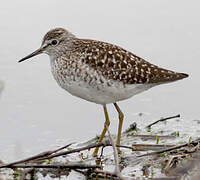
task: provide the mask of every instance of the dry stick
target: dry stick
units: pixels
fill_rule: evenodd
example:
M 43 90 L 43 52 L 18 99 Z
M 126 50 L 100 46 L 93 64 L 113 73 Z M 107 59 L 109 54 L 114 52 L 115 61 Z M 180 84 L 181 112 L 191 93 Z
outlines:
M 177 180 L 177 177 L 161 177 L 159 178 L 151 178 L 148 180 Z
M 163 144 L 165 145 L 151 144 L 132 144 L 132 150 L 135 151 L 146 151 L 151 150 L 155 151 L 155 150 L 174 147 L 176 145 L 171 145 Z
M 176 138 L 176 136 L 172 135 L 148 135 L 144 134 L 146 135 L 140 134 L 138 135 L 132 135 L 132 137 L 138 137 L 136 138 L 146 139 L 144 140 L 149 139 L 153 139 L 160 138 L 158 139 L 164 138 L 168 139 L 166 138 L 170 139 L 171 138 Z
M 105 141 L 103 142 L 98 144 L 94 143 L 90 145 L 83 147 L 71 150 L 58 153 L 52 154 L 52 152 L 54 153 L 55 151 L 50 151 L 44 152 L 32 157 L 24 159 L 19 161 L 13 162 L 8 164 L 0 165 L 0 169 L 3 168 L 5 168 L 9 166 L 21 163 L 23 163 L 35 160 L 41 160 L 50 159 L 56 157 L 65 155 L 78 152 L 89 149 L 97 147 L 106 146 L 104 147 L 108 146 L 112 146 L 109 141 Z M 128 148 L 128 149 L 132 149 L 132 147 L 127 146 L 123 146 L 117 145 L 117 147 Z M 71 145 L 70 143 L 69 145 L 65 146 L 64 147 L 67 147 Z M 63 149 L 63 147 L 62 148 L 58 148 L 60 149 Z M 56 153 L 57 151 L 56 149 Z
M 95 174 L 98 174 L 98 175 L 97 179 L 98 177 L 101 178 L 107 179 L 106 178 L 114 180 L 115 179 L 117 179 L 118 180 L 119 178 L 115 172 L 105 171 L 101 169 L 95 169 L 91 172 L 97 173 Z M 135 180 L 137 179 L 132 178 L 128 177 L 130 178 L 125 178 L 123 179 Z M 84 172 L 79 172 L 82 173 L 84 174 Z M 102 174 L 101 177 L 99 174 Z M 159 180 L 158 178 L 157 180 Z
M 18 161 L 7 164 L 1 165 L 0 168 L 5 168 L 9 166 L 15 165 L 21 163 L 29 162 L 35 160 L 43 160 L 52 158 L 60 156 L 65 155 L 82 151 L 88 149 L 102 146 L 106 147 L 107 146 L 112 146 L 109 141 L 104 141 L 104 142 L 97 144 L 93 144 L 83 147 L 67 151 L 65 151 L 60 153 L 52 154 L 59 151 L 65 148 L 70 146 L 72 144 L 69 144 L 53 151 L 47 151 L 31 157 Z M 117 147 L 130 149 L 133 150 L 133 147 L 121 145 L 116 145 Z M 140 146 L 139 144 L 135 144 L 134 146 Z
M 38 164 L 40 165 L 36 164 L 22 164 L 9 166 L 6 168 L 54 168 L 61 169 L 65 168 L 74 169 L 90 169 L 101 168 L 101 166 L 97 165 L 90 165 L 79 163 L 71 163 L 73 164 L 69 164 L 63 165 L 65 164 L 58 164 L 46 165 Z
M 107 179 L 112 178 L 112 180 L 116 178 L 118 178 L 116 174 L 116 173 L 111 172 L 109 171 L 105 171 L 101 169 L 95 169 L 91 172 L 95 173 L 95 176 L 97 178 L 102 178 L 106 179 L 104 178 L 107 177 Z M 84 175 L 84 176 L 88 174 L 88 171 L 82 171 L 78 169 L 74 169 L 74 171 Z M 98 177 L 96 175 L 97 173 L 98 175 Z M 100 175 L 101 174 L 103 175 Z
M 70 144 L 64 146 L 57 149 L 53 151 L 52 152 L 51 154 L 55 153 L 64 149 L 72 145 L 74 143 L 70 143 Z
M 180 115 L 179 113 L 178 115 L 165 118 L 161 118 L 161 119 L 156 121 L 152 123 L 145 127 L 147 128 L 151 128 L 151 126 L 156 124 L 156 123 L 165 121 L 171 119 L 177 118 L 181 116 Z
M 116 173 L 113 173 L 109 171 L 104 171 L 100 169 L 94 169 L 94 171 L 93 172 L 97 174 L 102 174 L 104 178 L 106 174 L 106 176 L 109 176 L 117 178 L 118 177 Z
M 47 157 L 52 154 L 61 150 L 70 146 L 72 143 L 69 144 L 55 150 L 43 152 L 25 159 L 17 161 L 7 164 L 1 165 L 0 168 L 5 168 L 9 166 L 11 166 L 17 164 L 28 162 L 35 160 L 38 160 L 40 158 Z
M 97 147 L 99 147 L 104 146 L 104 147 L 108 146 L 112 146 L 112 144 L 107 140 L 97 144 L 96 143 L 90 144 L 90 145 L 75 149 L 71 150 L 58 153 L 51 155 L 46 158 L 41 158 L 40 160 L 53 158 L 56 157 L 65 155 L 74 153 L 90 149 Z M 126 146 L 117 145 L 117 147 L 132 149 L 132 147 Z
M 131 149 L 132 151 L 133 148 L 129 146 L 121 145 L 117 145 L 116 143 L 116 147 L 124 148 L 127 149 Z
M 87 146 L 82 147 L 75 149 L 73 149 L 71 150 L 58 153 L 48 156 L 48 159 L 56 157 L 65 155 L 78 152 L 93 148 L 97 147 L 106 146 L 111 146 L 110 142 L 108 141 L 103 141 L 105 142 L 97 143 L 99 144 L 94 143 Z M 45 158 L 41 158 L 40 160 L 47 159 Z
M 109 130 L 108 126 L 105 124 L 106 128 L 107 128 L 108 136 L 112 145 L 114 153 L 115 167 L 115 171 L 114 171 L 119 178 L 122 179 L 123 179 L 120 172 L 119 163 L 119 159 L 117 149 L 114 141 Z
M 195 146 L 199 143 L 200 139 L 196 139 L 198 140 L 192 141 L 192 142 L 179 145 L 169 148 L 163 150 L 150 153 L 147 153 L 142 155 L 136 156 L 138 157 L 142 157 L 147 156 L 160 154 L 161 153 L 170 151 L 178 149 L 184 147 L 191 145 L 194 145 Z

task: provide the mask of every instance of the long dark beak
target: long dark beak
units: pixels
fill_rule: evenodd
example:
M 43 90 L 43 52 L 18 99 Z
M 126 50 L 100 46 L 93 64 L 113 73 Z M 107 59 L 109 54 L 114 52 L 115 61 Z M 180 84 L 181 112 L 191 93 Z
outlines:
M 30 58 L 40 54 L 43 53 L 46 46 L 43 46 L 41 47 L 32 53 L 25 57 L 19 60 L 18 62 L 21 62 L 26 60 Z

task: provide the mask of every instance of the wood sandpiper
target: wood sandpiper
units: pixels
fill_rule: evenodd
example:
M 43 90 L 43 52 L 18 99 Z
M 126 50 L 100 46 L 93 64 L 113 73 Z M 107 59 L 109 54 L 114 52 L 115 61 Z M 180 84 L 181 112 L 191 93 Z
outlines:
M 51 68 L 52 74 L 59 85 L 64 89 L 73 95 L 94 103 L 102 105 L 104 110 L 105 118 L 105 124 L 109 126 L 110 122 L 106 106 L 108 104 L 113 103 L 119 115 L 119 121 L 117 139 L 117 144 L 120 144 L 120 140 L 124 116 L 116 102 L 127 99 L 137 94 L 147 90 L 155 86 L 179 80 L 188 77 L 188 75 L 184 73 L 180 73 L 161 68 L 148 62 L 132 53 L 118 46 L 109 43 L 93 40 L 78 38 L 68 31 L 62 28 L 57 28 L 49 31 L 44 37 L 40 48 L 29 55 L 21 59 L 20 62 L 42 53 L 48 54 L 50 58 Z M 107 129 L 105 125 L 98 141 L 100 143 L 104 137 Z M 93 151 L 93 156 L 97 156 L 98 148 Z

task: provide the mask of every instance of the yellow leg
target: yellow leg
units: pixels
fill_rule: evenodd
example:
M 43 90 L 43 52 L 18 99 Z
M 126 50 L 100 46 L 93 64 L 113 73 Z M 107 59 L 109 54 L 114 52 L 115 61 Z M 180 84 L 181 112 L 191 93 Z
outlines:
M 118 133 L 117 138 L 117 145 L 120 145 L 120 141 L 121 137 L 122 127 L 124 116 L 124 115 L 121 110 L 117 104 L 118 103 L 114 103 L 114 105 L 118 113 L 119 117 Z
M 110 122 L 107 110 L 106 105 L 103 106 L 104 110 L 105 118 L 105 123 L 104 128 L 98 141 L 98 143 L 101 143 L 104 137 L 107 130 L 106 126 L 105 126 L 106 124 L 108 128 L 110 124 Z M 99 149 L 99 147 L 96 147 L 93 153 L 93 157 L 96 157 Z

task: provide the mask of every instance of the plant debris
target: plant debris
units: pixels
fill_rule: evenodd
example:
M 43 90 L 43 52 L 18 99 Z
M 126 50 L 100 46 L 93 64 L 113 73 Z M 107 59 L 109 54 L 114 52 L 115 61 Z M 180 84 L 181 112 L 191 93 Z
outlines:
M 190 137 L 188 142 L 180 143 L 184 140 L 180 136 L 176 136 L 177 132 L 175 132 L 168 134 L 164 131 L 160 134 L 152 131 L 141 132 L 137 127 L 135 123 L 133 129 L 133 125 L 123 133 L 120 146 L 115 144 L 116 137 L 111 135 L 108 128 L 108 135 L 105 137 L 103 142 L 98 144 L 96 139 L 92 139 L 86 143 L 80 144 L 71 143 L 59 148 L 41 153 L 22 160 L 9 163 L 0 162 L 0 180 L 17 179 L 39 179 L 49 177 L 52 179 L 63 177 L 67 178 L 73 172 L 89 179 L 103 178 L 104 179 L 118 179 L 122 180 L 127 179 L 140 179 L 163 180 L 174 180 L 185 179 L 196 180 L 200 179 L 200 145 L 200 138 L 196 137 L 196 139 Z M 92 157 L 92 152 L 95 147 L 101 148 L 101 152 L 97 158 Z M 148 126 L 150 128 L 158 122 L 169 119 L 180 117 L 180 115 L 166 118 L 156 121 Z M 118 154 L 118 149 L 120 148 L 120 154 Z

